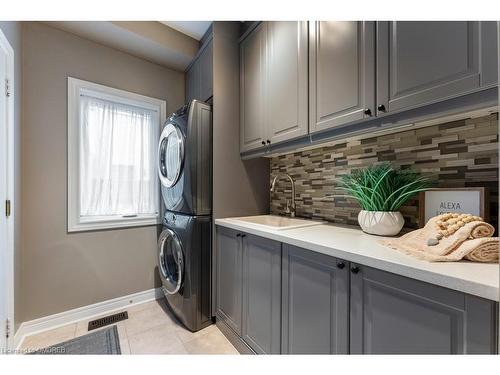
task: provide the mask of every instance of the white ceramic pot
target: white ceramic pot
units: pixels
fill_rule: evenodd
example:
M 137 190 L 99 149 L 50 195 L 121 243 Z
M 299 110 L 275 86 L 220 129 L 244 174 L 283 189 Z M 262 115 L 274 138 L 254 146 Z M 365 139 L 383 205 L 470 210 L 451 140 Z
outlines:
M 400 212 L 372 211 L 361 210 L 358 216 L 358 222 L 364 232 L 377 235 L 386 236 L 393 236 L 398 234 L 401 230 L 404 224 L 404 218 Z

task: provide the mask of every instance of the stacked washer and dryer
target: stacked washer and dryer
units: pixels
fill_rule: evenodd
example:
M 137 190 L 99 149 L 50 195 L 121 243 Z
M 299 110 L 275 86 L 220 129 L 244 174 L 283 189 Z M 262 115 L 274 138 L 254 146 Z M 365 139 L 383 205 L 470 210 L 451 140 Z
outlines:
M 196 331 L 212 324 L 210 294 L 211 271 L 212 213 L 212 118 L 211 107 L 205 103 L 195 100 L 184 106 L 168 118 L 161 134 L 158 149 L 158 171 L 161 184 L 161 191 L 166 210 L 163 219 L 163 228 L 158 241 L 158 267 L 164 293 L 168 305 L 176 317 L 191 331 Z

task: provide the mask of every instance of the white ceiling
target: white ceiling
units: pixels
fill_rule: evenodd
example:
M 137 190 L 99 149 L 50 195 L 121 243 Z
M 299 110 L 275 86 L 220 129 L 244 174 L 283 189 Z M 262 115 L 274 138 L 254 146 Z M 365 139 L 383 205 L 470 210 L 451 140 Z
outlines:
M 200 40 L 208 29 L 212 22 L 213 21 L 160 21 L 161 23 L 170 27 L 195 39 Z
M 198 50 L 199 46 L 198 42 L 185 34 L 158 22 L 119 22 L 97 21 L 65 21 L 61 22 L 46 22 L 52 26 L 128 53 L 171 68 L 182 71 L 187 67 Z

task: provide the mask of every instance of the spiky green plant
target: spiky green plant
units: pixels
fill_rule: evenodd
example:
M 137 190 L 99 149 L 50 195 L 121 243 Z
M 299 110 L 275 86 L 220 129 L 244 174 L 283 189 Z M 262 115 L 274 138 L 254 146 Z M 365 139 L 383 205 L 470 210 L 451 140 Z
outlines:
M 416 193 L 423 191 L 430 187 L 430 181 L 428 177 L 421 176 L 412 169 L 395 170 L 388 162 L 368 167 L 364 169 L 354 170 L 351 174 L 345 175 L 338 179 L 339 189 L 343 190 L 346 194 L 344 196 L 356 199 L 363 209 L 369 211 L 398 211 L 403 204 Z

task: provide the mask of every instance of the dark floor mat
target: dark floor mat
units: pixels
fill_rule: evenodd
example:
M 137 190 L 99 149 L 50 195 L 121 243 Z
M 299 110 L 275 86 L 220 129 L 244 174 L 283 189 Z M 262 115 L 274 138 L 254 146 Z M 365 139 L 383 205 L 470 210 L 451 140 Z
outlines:
M 102 354 L 106 355 L 121 354 L 118 331 L 116 325 L 108 328 L 93 332 L 89 334 L 72 339 L 52 346 L 29 353 L 30 354 L 68 354 L 72 355 L 87 354 L 97 355 Z

